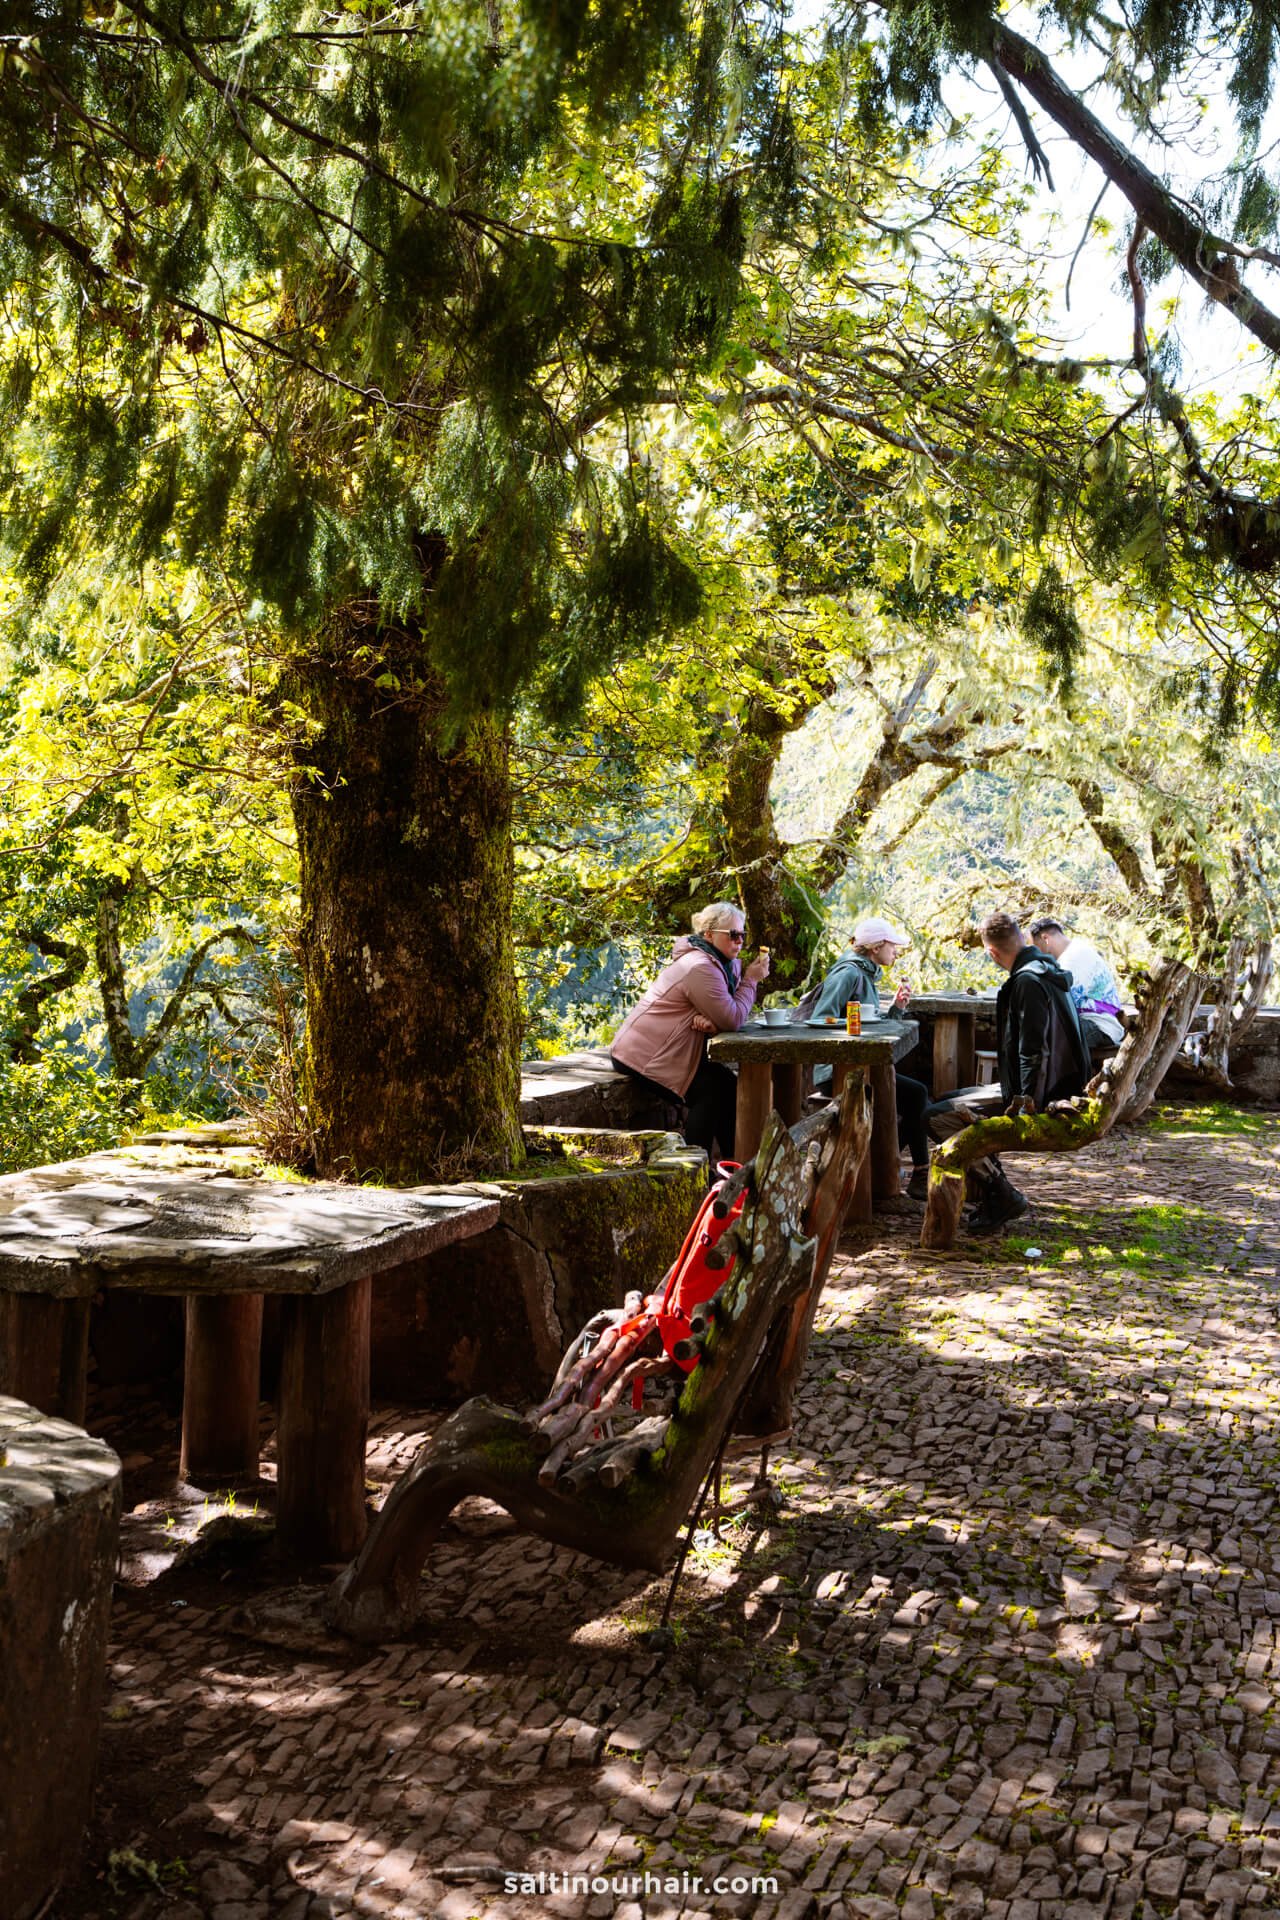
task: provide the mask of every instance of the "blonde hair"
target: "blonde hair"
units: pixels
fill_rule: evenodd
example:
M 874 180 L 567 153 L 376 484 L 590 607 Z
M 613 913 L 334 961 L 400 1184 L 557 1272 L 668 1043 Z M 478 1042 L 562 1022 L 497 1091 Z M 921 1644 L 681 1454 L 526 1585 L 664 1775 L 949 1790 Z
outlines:
M 715 902 L 693 913 L 691 920 L 692 931 L 703 938 L 714 932 L 731 928 L 744 919 L 741 908 L 733 902 Z

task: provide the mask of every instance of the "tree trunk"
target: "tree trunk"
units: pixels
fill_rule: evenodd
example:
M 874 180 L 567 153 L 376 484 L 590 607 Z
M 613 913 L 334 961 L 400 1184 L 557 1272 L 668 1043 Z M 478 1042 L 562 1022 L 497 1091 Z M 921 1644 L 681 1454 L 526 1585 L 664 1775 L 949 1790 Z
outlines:
M 139 1079 L 143 1070 L 138 1047 L 132 1034 L 121 938 L 120 913 L 127 883 L 112 880 L 104 890 L 97 904 L 95 926 L 95 962 L 109 1045 L 116 1078 L 127 1081 Z
M 772 960 L 769 989 L 798 988 L 805 979 L 816 940 L 822 929 L 821 907 L 814 896 L 805 894 L 784 866 L 785 850 L 777 835 L 770 797 L 771 783 L 787 732 L 772 711 L 753 705 L 728 757 L 722 803 L 727 860 L 735 876 L 752 947 L 769 946 Z
M 520 1159 L 518 1010 L 511 933 L 513 868 L 507 738 L 498 721 L 483 717 L 449 740 L 442 687 L 413 636 L 360 626 L 351 618 L 340 646 L 299 666 L 295 686 L 315 729 L 298 747 L 293 809 L 299 840 L 303 970 L 307 1011 L 307 1093 L 320 1173 L 330 1178 L 372 1175 L 400 1185 L 472 1170 L 505 1170 Z
M 14 1002 L 14 1023 L 7 1037 L 11 1058 L 15 1063 L 32 1064 L 41 1057 L 37 1036 L 43 1018 L 46 1001 L 74 986 L 88 967 L 89 955 L 83 947 L 63 941 L 40 930 L 19 928 L 16 933 L 19 939 L 35 946 L 44 958 L 58 957 L 65 963 L 62 969 L 25 984 L 17 991 Z

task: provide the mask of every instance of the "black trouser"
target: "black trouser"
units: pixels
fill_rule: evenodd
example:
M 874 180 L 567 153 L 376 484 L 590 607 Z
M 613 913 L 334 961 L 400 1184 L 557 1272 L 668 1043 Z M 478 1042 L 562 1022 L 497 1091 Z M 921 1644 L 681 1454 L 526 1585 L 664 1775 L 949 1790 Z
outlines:
M 1000 1115 L 1005 1104 L 999 1083 L 992 1083 L 958 1090 L 929 1105 L 926 1117 L 926 1128 L 935 1140 L 944 1143 L 971 1124 Z M 977 1188 L 982 1189 L 1004 1177 L 998 1156 L 988 1155 L 970 1167 L 968 1172 Z
M 913 1167 L 927 1167 L 929 1159 L 929 1135 L 924 1116 L 931 1100 L 925 1083 L 903 1074 L 895 1068 L 895 1089 L 899 1148 L 909 1145 Z M 833 1070 L 829 1067 L 819 1067 L 814 1072 L 813 1081 L 815 1092 L 825 1092 L 830 1088 Z
M 611 1056 L 613 1066 L 664 1099 L 687 1108 L 683 1134 L 688 1144 L 704 1148 L 713 1167 L 716 1159 L 728 1159 L 733 1157 L 738 1080 L 731 1069 L 719 1063 L 708 1061 L 705 1054 L 683 1099 L 672 1090 L 644 1075 L 634 1068 Z
M 913 1167 L 927 1167 L 929 1158 L 928 1132 L 925 1121 L 925 1114 L 929 1101 L 928 1089 L 924 1083 L 895 1070 L 898 1136 L 900 1148 L 909 1145 Z

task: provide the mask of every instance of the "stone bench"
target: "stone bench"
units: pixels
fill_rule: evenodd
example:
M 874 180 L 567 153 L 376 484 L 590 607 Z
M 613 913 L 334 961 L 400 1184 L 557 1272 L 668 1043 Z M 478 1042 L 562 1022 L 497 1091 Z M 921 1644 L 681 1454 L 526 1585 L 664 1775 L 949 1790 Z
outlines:
M 607 1049 L 588 1049 L 552 1058 L 522 1063 L 520 1119 L 525 1126 L 566 1126 L 605 1129 L 670 1129 L 678 1124 L 679 1113 L 674 1104 L 653 1099 L 633 1078 L 614 1069 Z
M 0 1791 L 0 1915 L 17 1920 L 45 1912 L 60 1881 L 75 1866 L 90 1805 L 97 1750 L 121 1501 L 120 1462 L 112 1450 L 67 1421 L 48 1416 L 13 1398 L 0 1397 Z

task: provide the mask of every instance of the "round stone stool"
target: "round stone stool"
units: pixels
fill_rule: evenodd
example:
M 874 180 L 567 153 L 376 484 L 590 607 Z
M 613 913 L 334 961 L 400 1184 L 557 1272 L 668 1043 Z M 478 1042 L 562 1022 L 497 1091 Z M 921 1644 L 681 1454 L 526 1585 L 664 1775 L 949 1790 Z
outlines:
M 97 1751 L 121 1500 L 120 1463 L 113 1451 L 77 1426 L 0 1395 L 0 1783 L 0 1914 L 23 1920 L 40 1910 L 77 1860 L 89 1810 Z

